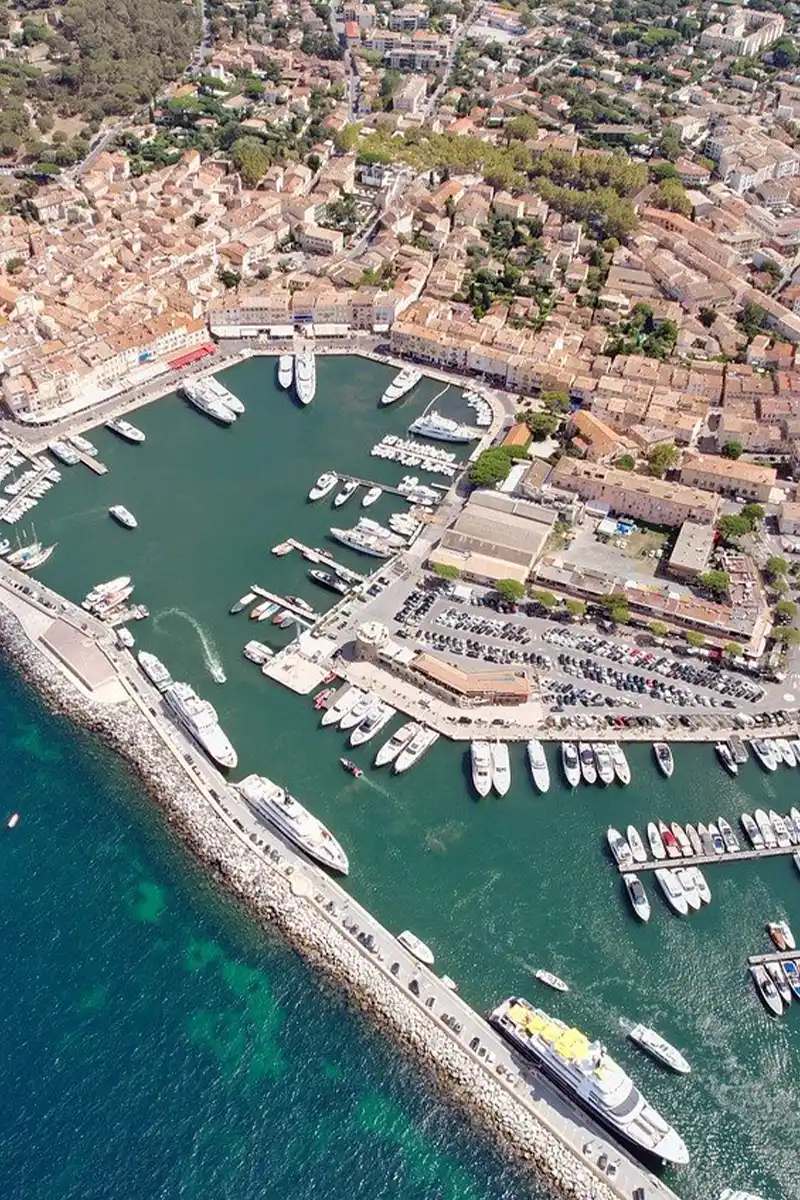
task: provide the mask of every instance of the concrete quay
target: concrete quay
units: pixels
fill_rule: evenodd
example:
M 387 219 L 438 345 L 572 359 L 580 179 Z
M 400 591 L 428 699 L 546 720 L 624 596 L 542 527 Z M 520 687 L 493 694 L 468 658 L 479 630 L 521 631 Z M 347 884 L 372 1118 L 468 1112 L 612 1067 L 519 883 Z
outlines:
M 258 823 L 233 789 L 166 716 L 161 698 L 143 676 L 128 653 L 117 648 L 106 626 L 4 565 L 0 567 L 0 642 L 7 657 L 54 708 L 88 728 L 129 761 L 161 806 L 168 821 L 205 865 L 265 923 L 278 928 L 291 944 L 345 991 L 364 1012 L 388 1029 L 462 1105 L 484 1131 L 488 1131 L 556 1195 L 592 1200 L 674 1200 L 676 1195 L 519 1059 L 477 1014 L 407 951 L 333 880 L 285 843 L 276 832 Z

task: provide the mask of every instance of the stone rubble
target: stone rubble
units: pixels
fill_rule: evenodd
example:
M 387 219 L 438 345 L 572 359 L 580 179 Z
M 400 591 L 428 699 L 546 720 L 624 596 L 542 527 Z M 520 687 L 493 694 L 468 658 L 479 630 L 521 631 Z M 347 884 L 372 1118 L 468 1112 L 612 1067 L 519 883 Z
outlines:
M 554 1136 L 496 1080 L 405 994 L 355 948 L 315 905 L 293 894 L 286 878 L 236 836 L 204 798 L 133 701 L 112 706 L 99 704 L 80 692 L 28 637 L 14 615 L 0 605 L 0 642 L 5 658 L 33 685 L 51 709 L 64 714 L 97 736 L 129 762 L 163 809 L 168 821 L 198 858 L 265 923 L 278 928 L 288 943 L 338 986 L 360 1010 L 389 1030 L 404 1049 L 411 1051 L 450 1097 L 455 1094 L 483 1132 L 491 1134 L 555 1196 L 595 1200 L 613 1200 L 618 1193 Z

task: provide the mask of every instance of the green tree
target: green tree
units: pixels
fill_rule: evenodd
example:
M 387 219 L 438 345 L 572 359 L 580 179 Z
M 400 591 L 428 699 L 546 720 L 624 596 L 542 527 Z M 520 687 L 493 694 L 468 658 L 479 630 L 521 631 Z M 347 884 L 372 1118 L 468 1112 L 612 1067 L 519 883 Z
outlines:
M 253 187 L 259 182 L 266 172 L 270 164 L 270 154 L 264 143 L 258 137 L 246 136 L 236 140 L 231 147 L 231 159 L 246 186 Z
M 730 660 L 736 659 L 742 656 L 743 652 L 742 646 L 735 642 L 728 642 L 724 647 L 723 654 Z
M 507 144 L 515 140 L 523 141 L 536 139 L 538 132 L 538 123 L 533 117 L 526 115 L 519 115 L 509 119 L 505 126 L 504 132 Z
M 241 281 L 241 275 L 235 270 L 228 268 L 219 268 L 218 273 L 218 277 L 226 289 L 236 288 Z
M 558 603 L 557 597 L 551 592 L 546 590 L 533 590 L 531 593 L 531 598 L 545 608 L 550 609 L 557 607 Z
M 717 598 L 725 597 L 728 594 L 730 585 L 730 577 L 728 573 L 722 570 L 710 570 L 697 576 L 695 581 L 697 586 Z
M 647 624 L 650 631 L 655 637 L 662 638 L 668 636 L 668 628 L 666 624 L 657 620 L 652 620 Z
M 438 563 L 433 566 L 434 574 L 443 579 L 448 580 L 457 580 L 460 576 L 460 571 L 456 566 L 451 564 Z
M 19 255 L 13 255 L 5 263 L 6 270 L 9 275 L 17 274 L 24 267 L 24 258 Z
M 636 463 L 635 457 L 630 454 L 624 454 L 613 463 L 615 468 L 625 471 L 633 471 L 635 467 Z
M 739 515 L 726 515 L 719 519 L 717 523 L 717 527 L 724 540 L 729 543 L 735 541 L 751 532 L 752 527 L 749 521 L 745 518 Z
M 759 504 L 754 502 L 750 502 L 743 505 L 740 511 L 740 516 L 749 522 L 751 530 L 753 529 L 765 518 L 765 509 Z
M 495 591 L 507 601 L 511 603 L 517 603 L 525 597 L 525 586 L 516 579 L 500 579 L 495 585 Z
M 543 412 L 533 414 L 528 418 L 527 423 L 534 440 L 543 440 L 553 434 L 559 426 L 559 420 L 554 414 Z
M 779 601 L 775 606 L 775 617 L 779 624 L 785 625 L 794 621 L 798 614 L 798 606 L 795 602 L 785 599 Z
M 749 300 L 738 315 L 738 324 L 747 336 L 751 340 L 763 330 L 766 319 L 766 312 L 764 308 Z
M 648 464 L 650 473 L 659 478 L 663 477 L 667 471 L 675 466 L 679 460 L 679 453 L 674 443 L 666 443 L 654 447 L 648 454 Z
M 703 634 L 696 631 L 691 630 L 686 632 L 685 637 L 686 642 L 691 646 L 695 648 L 701 648 L 705 643 L 705 638 Z
M 783 69 L 796 64 L 800 55 L 797 48 L 793 42 L 789 37 L 783 37 L 774 43 L 771 50 L 772 61 L 776 67 Z
M 469 479 L 474 487 L 492 487 L 506 479 L 510 470 L 510 461 L 508 455 L 497 447 L 484 450 L 471 466 L 469 472 Z
M 681 151 L 681 144 L 680 135 L 677 129 L 672 126 L 667 126 L 661 136 L 659 144 L 659 151 L 669 162 L 674 162 L 680 157 Z
M 618 599 L 608 611 L 608 615 L 613 622 L 617 624 L 627 624 L 630 620 L 630 612 L 627 604 L 623 599 Z
M 687 217 L 691 215 L 692 209 L 691 202 L 682 184 L 679 179 L 665 179 L 659 185 L 653 200 L 655 207 L 680 214 Z
M 743 448 L 742 443 L 736 440 L 730 440 L 725 442 L 721 449 L 722 456 L 732 460 L 736 460 L 740 458 L 743 452 Z
M 569 411 L 570 403 L 569 396 L 567 392 L 559 390 L 543 390 L 541 394 L 541 400 L 545 409 L 552 413 L 563 414 Z
M 586 603 L 580 600 L 571 598 L 566 600 L 566 608 L 570 616 L 578 618 L 583 616 L 586 611 Z
M 786 575 L 789 570 L 789 565 L 786 559 L 780 556 L 772 555 L 766 561 L 764 571 L 772 578 L 779 576 Z
M 795 645 L 800 643 L 800 630 L 794 627 L 788 626 L 782 626 L 773 628 L 771 635 L 774 640 L 784 643 L 786 645 Z
M 334 143 L 337 151 L 341 153 L 348 153 L 352 151 L 358 143 L 361 126 L 359 123 L 348 123 L 337 132 L 334 139 Z

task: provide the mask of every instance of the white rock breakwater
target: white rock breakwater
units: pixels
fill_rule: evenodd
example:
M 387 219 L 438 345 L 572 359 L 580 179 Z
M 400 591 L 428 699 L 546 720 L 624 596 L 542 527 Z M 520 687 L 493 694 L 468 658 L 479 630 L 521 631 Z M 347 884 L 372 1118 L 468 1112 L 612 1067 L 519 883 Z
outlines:
M 162 807 L 169 822 L 203 863 L 265 923 L 278 928 L 288 942 L 346 993 L 357 1007 L 388 1029 L 403 1048 L 412 1052 L 451 1096 L 456 1096 L 483 1131 L 495 1135 L 498 1147 L 505 1148 L 554 1195 L 592 1200 L 610 1200 L 621 1195 L 536 1119 L 501 1080 L 494 1078 L 470 1052 L 447 1035 L 431 1016 L 355 947 L 323 911 L 307 898 L 294 895 L 287 878 L 235 832 L 215 810 L 133 700 L 117 705 L 100 704 L 87 696 L 29 638 L 15 616 L 0 604 L 0 644 L 6 657 L 35 687 L 51 709 L 67 715 L 127 759 Z

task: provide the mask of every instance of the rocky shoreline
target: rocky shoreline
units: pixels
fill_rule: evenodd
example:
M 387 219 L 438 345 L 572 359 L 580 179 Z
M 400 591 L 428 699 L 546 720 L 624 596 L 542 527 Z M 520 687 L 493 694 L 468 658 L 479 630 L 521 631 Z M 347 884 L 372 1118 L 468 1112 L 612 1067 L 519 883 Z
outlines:
M 449 1097 L 456 1097 L 484 1134 L 488 1132 L 553 1195 L 588 1200 L 611 1200 L 619 1194 L 518 1103 L 513 1093 L 449 1037 L 344 936 L 309 900 L 294 895 L 287 879 L 235 834 L 178 764 L 154 728 L 132 700 L 116 705 L 101 704 L 84 695 L 31 641 L 14 614 L 0 605 L 0 642 L 5 658 L 39 693 L 49 708 L 66 716 L 95 735 L 130 763 L 183 841 L 224 886 L 241 899 L 261 922 L 279 930 L 287 942 L 329 979 L 355 1006 L 390 1032 L 403 1049 L 411 1052 Z

